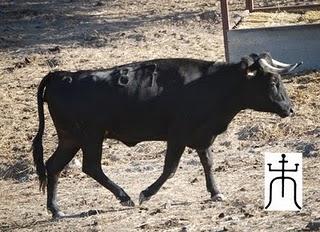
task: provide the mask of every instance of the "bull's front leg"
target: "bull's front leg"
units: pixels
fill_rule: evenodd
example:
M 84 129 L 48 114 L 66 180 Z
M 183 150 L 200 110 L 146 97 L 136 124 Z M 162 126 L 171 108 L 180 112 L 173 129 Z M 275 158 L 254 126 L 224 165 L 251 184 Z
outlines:
M 199 155 L 202 166 L 203 166 L 206 180 L 206 185 L 207 189 L 211 194 L 211 199 L 214 201 L 223 201 L 224 199 L 224 197 L 220 192 L 215 182 L 213 175 L 213 155 L 211 150 L 210 147 L 206 149 L 197 150 L 198 155 Z
M 155 182 L 143 191 L 140 193 L 139 200 L 140 205 L 145 201 L 149 200 L 152 196 L 156 194 L 164 183 L 165 183 L 167 179 L 172 178 L 175 173 L 177 169 L 180 159 L 185 148 L 185 145 L 178 143 L 174 140 L 170 140 L 172 141 L 168 141 L 167 146 L 166 156 L 165 157 L 165 161 L 162 174 L 160 176 Z

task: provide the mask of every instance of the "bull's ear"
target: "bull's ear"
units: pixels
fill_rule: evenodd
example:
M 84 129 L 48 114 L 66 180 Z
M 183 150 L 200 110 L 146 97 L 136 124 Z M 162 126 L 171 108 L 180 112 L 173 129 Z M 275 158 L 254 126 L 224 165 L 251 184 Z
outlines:
M 259 60 L 260 56 L 258 54 L 254 53 L 250 54 L 249 56 L 252 60 L 253 62 L 257 62 Z
M 256 74 L 257 70 L 257 66 L 255 61 L 251 55 L 248 57 L 244 57 L 241 59 L 240 66 L 241 71 L 246 78 L 248 79 L 252 79 Z

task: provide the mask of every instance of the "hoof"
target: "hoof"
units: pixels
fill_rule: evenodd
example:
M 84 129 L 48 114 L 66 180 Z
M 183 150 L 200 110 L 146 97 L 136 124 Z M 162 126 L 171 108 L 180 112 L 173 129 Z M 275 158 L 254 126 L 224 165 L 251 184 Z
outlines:
M 58 212 L 53 213 L 52 217 L 54 218 L 52 219 L 60 219 L 66 216 L 65 215 L 63 212 L 59 211 L 56 211 Z
M 126 201 L 121 201 L 120 203 L 122 206 L 133 207 L 135 206 L 134 202 L 130 199 Z
M 225 196 L 224 198 L 223 194 L 219 194 L 221 193 L 217 194 L 212 197 L 211 198 L 212 201 L 224 201 L 225 200 Z
M 146 197 L 143 192 L 144 191 L 142 191 L 139 196 L 139 205 L 140 205 L 145 201 L 151 200 L 149 199 L 152 197 Z

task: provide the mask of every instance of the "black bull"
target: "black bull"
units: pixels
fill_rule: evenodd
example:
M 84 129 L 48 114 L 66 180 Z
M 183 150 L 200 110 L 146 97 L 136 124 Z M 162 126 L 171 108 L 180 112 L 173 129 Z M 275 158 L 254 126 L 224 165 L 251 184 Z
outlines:
M 247 108 L 262 111 L 275 113 L 282 117 L 289 116 L 292 111 L 290 103 L 279 75 L 292 70 L 300 64 L 289 65 L 273 60 L 269 54 L 252 55 L 243 58 L 239 63 L 229 64 L 189 59 L 161 59 L 129 64 L 105 70 L 98 70 L 71 72 L 62 71 L 50 73 L 41 81 L 38 91 L 39 130 L 33 142 L 33 157 L 40 180 L 40 187 L 43 191 L 47 186 L 47 207 L 55 218 L 63 215 L 56 204 L 56 188 L 59 174 L 75 155 L 80 148 L 83 153 L 83 171 L 112 192 L 123 205 L 133 206 L 134 204 L 125 191 L 106 176 L 101 167 L 102 144 L 105 137 L 119 140 L 130 147 L 142 141 L 167 141 L 167 147 L 163 171 L 159 178 L 140 194 L 140 204 L 156 194 L 166 180 L 174 175 L 185 146 L 196 149 L 204 169 L 207 189 L 210 193 L 213 200 L 222 200 L 222 195 L 217 188 L 213 175 L 213 162 L 210 147 L 217 135 L 225 131 L 230 122 L 238 112 Z M 58 136 L 59 141 L 57 149 L 44 165 L 43 156 L 42 137 L 44 130 L 44 123 L 43 102 L 47 102 L 50 114 L 53 120 Z

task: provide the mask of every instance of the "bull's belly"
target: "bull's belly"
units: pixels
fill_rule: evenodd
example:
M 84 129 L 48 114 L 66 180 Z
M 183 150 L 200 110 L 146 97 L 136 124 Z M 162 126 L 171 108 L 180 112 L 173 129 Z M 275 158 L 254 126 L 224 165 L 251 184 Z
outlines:
M 109 130 L 107 127 L 105 137 L 119 140 L 128 145 L 134 145 L 140 142 L 145 141 L 167 141 L 167 135 L 168 129 L 165 125 L 157 123 L 150 123 L 143 121 L 145 122 L 135 122 L 127 123 L 123 122 L 117 126 L 113 126 Z

